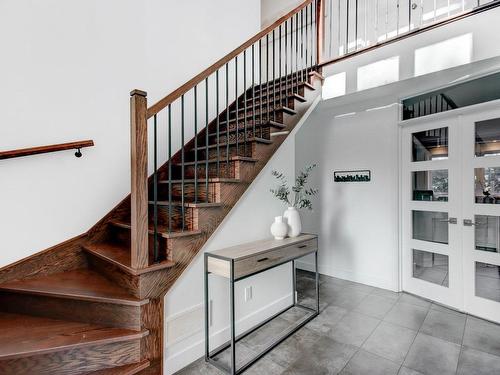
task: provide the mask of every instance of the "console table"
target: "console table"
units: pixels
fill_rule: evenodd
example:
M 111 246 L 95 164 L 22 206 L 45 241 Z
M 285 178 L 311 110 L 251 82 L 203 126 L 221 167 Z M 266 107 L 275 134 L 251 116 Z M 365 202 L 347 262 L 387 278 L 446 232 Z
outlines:
M 318 240 L 316 235 L 308 234 L 302 234 L 295 238 L 287 238 L 283 240 L 268 239 L 244 244 L 210 252 L 204 253 L 204 282 L 205 318 L 205 360 L 223 371 L 233 375 L 239 374 L 243 372 L 264 355 L 319 314 L 319 281 L 317 253 L 318 249 Z M 236 337 L 235 316 L 235 283 L 243 279 L 289 262 L 292 262 L 293 301 L 290 306 Z M 236 343 L 256 330 L 293 307 L 304 309 L 312 314 L 281 336 L 277 338 L 265 349 L 238 369 L 236 367 Z M 228 279 L 229 283 L 230 317 L 230 340 L 210 352 L 209 333 L 209 274 L 215 275 Z M 316 294 L 315 309 L 298 304 L 296 297 L 296 277 L 295 260 L 310 254 L 315 254 L 315 284 Z M 213 358 L 219 354 L 230 347 L 230 366 L 226 367 Z

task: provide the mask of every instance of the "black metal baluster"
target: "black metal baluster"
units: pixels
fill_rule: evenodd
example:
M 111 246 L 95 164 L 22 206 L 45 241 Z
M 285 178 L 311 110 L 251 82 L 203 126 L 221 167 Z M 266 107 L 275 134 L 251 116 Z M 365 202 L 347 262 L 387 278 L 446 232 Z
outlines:
M 235 94 L 236 124 L 236 156 L 239 156 L 239 115 L 238 94 L 238 56 L 236 56 L 235 59 Z
M 195 159 L 194 184 L 194 203 L 197 203 L 198 185 L 198 180 L 197 176 L 198 170 L 198 137 L 197 135 L 198 133 L 197 128 L 198 130 L 197 117 L 197 85 L 195 85 L 194 88 L 194 131 L 195 139 L 194 137 Z
M 270 85 L 269 74 L 269 34 L 266 34 L 266 76 L 267 106 L 267 110 L 266 119 L 268 123 L 270 120 L 269 116 L 270 114 L 270 93 L 269 89 Z M 262 139 L 262 134 L 263 128 L 261 125 L 259 134 Z
M 184 196 L 184 192 L 185 166 L 184 143 L 184 124 L 185 120 L 184 115 L 184 93 L 181 97 L 181 205 L 182 227 L 183 232 L 185 228 L 185 217 Z
M 279 94 L 278 98 L 281 103 L 282 101 L 282 24 L 280 24 L 279 27 L 279 75 L 278 73 L 279 81 Z
M 284 94 L 282 100 L 282 105 L 284 105 L 288 92 L 288 75 L 287 77 L 288 71 L 288 52 L 287 48 L 288 42 L 288 20 L 286 20 L 285 23 L 285 31 L 284 29 L 285 34 L 284 51 L 284 56 L 285 59 L 284 64 L 284 69 L 285 87 Z
M 296 68 L 295 77 L 295 83 L 296 85 L 295 90 L 298 95 L 299 74 L 298 63 L 299 50 L 298 37 L 299 33 L 298 22 L 298 13 L 296 13 L 295 16 L 295 35 L 296 33 L 295 40 L 295 70 Z
M 349 12 L 349 4 L 350 0 L 346 0 L 346 47 L 345 49 L 346 55 L 349 51 Z
M 254 138 L 256 134 L 256 126 L 255 121 L 256 123 L 255 108 L 255 56 L 254 52 L 255 48 L 255 44 L 252 44 L 252 128 L 253 126 L 252 133 Z
M 411 1 L 413 0 L 408 0 L 408 31 L 411 31 Z
M 216 144 L 217 157 L 216 166 L 216 174 L 219 178 L 220 176 L 220 155 L 219 134 L 220 130 L 219 101 L 219 68 L 216 72 L 216 106 L 215 110 L 216 116 Z
M 306 20 L 305 34 L 306 42 L 305 47 L 305 51 L 306 59 L 305 57 L 306 73 L 306 77 L 307 77 L 309 72 L 308 67 L 308 46 L 309 42 L 308 33 L 309 26 L 308 21 L 308 14 L 309 4 L 305 9 L 305 22 Z
M 356 0 L 355 3 L 355 51 L 357 50 L 358 44 L 358 0 Z
M 259 39 L 259 90 L 260 98 L 259 102 L 260 116 L 260 127 L 262 127 L 263 121 L 263 107 L 262 103 L 264 92 L 263 94 L 262 81 L 262 48 L 261 43 L 262 45 L 262 39 Z
M 310 52 L 310 70 L 313 70 L 313 62 L 314 48 L 314 43 L 315 33 L 313 27 L 313 14 L 314 10 L 313 7 L 313 3 L 311 3 L 310 6 L 311 7 L 310 12 L 310 30 L 311 38 L 310 36 L 311 41 Z
M 168 105 L 168 203 L 169 201 L 168 208 L 168 229 L 170 233 L 172 230 L 172 154 L 171 133 L 171 104 Z
M 272 69 L 273 92 L 273 121 L 276 121 L 276 87 L 275 66 L 275 29 L 273 29 L 272 34 L 273 43 L 272 64 L 273 68 Z
M 293 71 L 294 55 L 293 57 L 294 39 L 293 40 L 294 32 L 294 26 L 293 17 L 294 16 L 290 17 L 290 94 L 293 94 L 294 86 Z
M 244 60 L 243 69 L 244 74 L 243 75 L 243 90 L 244 110 L 244 156 L 247 156 L 247 90 L 246 71 L 247 59 L 246 52 L 246 48 L 243 53 Z
M 301 81 L 303 82 L 305 81 L 304 70 L 304 34 L 303 15 L 303 11 L 304 9 L 303 8 L 300 12 L 300 17 L 301 23 L 300 21 L 301 37 L 301 60 L 300 58 Z
M 209 146 L 209 106 L 208 108 L 209 100 L 209 89 L 208 82 L 209 84 L 208 77 L 205 80 L 205 126 L 206 124 L 205 131 L 205 168 L 207 172 L 205 176 L 205 188 L 206 202 L 208 203 L 209 199 L 208 188 L 208 184 L 209 178 L 208 174 Z M 216 112 L 217 120 L 217 129 L 218 127 L 218 112 Z M 217 130 L 217 139 L 218 137 L 218 128 Z M 218 163 L 218 154 L 217 156 L 217 165 Z M 218 144 L 217 145 L 217 154 L 218 152 Z M 218 87 L 218 81 L 217 84 Z M 215 109 L 218 110 L 218 108 Z M 218 138 L 217 141 L 218 142 Z
M 226 65 L 226 177 L 228 177 L 229 165 L 229 136 L 230 132 L 229 117 L 229 66 L 227 62 Z M 207 169 L 206 176 L 208 179 L 208 171 Z M 237 124 L 237 119 L 236 121 L 236 126 Z
M 154 118 L 154 166 L 153 164 L 154 172 L 153 190 L 154 202 L 154 246 L 153 253 L 154 263 L 158 262 L 158 253 L 159 255 L 158 246 L 158 177 L 157 168 L 158 170 L 157 163 L 157 116 L 155 113 Z

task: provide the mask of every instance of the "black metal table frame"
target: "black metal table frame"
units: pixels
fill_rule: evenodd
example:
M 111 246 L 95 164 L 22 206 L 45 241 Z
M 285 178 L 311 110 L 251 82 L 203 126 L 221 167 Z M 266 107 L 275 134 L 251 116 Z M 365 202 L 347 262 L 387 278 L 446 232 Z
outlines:
M 232 375 L 240 374 L 246 370 L 266 354 L 314 318 L 319 315 L 319 283 L 318 260 L 318 250 L 316 249 L 306 254 L 302 254 L 298 257 L 281 262 L 247 275 L 237 278 L 234 275 L 234 259 L 208 253 L 204 253 L 204 289 L 205 323 L 205 361 L 210 363 L 222 371 Z M 236 282 L 290 262 L 292 263 L 292 273 L 293 303 L 288 307 L 268 318 L 262 322 L 241 334 L 237 336 L 235 334 L 235 301 L 234 294 Z M 208 297 L 209 286 L 208 257 L 220 259 L 229 262 L 230 266 L 229 284 L 230 310 L 230 340 L 211 351 L 209 343 L 209 295 Z M 302 321 L 293 328 L 275 340 L 266 348 L 239 368 L 240 369 L 236 369 L 236 343 L 269 322 L 294 307 L 298 307 L 314 313 L 306 319 Z M 297 303 L 296 286 L 296 260 L 314 253 L 315 257 L 315 274 L 316 306 L 315 310 Z M 231 348 L 230 367 L 226 367 L 213 358 L 230 347 Z

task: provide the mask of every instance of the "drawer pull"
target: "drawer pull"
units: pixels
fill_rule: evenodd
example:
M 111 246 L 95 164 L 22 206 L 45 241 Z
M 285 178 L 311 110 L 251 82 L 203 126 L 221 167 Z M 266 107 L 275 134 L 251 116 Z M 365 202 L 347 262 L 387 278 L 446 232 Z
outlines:
M 298 248 L 303 248 L 307 247 L 307 244 L 303 244 L 303 245 L 298 246 Z
M 270 258 L 266 257 L 264 258 L 258 259 L 257 262 L 261 262 L 265 261 L 269 259 Z

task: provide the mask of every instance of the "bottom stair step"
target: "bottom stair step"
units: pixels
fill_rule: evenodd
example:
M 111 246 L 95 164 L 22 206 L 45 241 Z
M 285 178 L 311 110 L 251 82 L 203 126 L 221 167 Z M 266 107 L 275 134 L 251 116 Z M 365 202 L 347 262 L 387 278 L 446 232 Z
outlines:
M 149 367 L 150 362 L 147 360 L 128 365 L 100 370 L 93 372 L 85 374 L 87 375 L 132 375 L 136 374 L 145 369 Z
M 45 318 L 20 314 L 0 313 L 0 374 L 25 375 L 71 375 L 92 373 L 96 371 L 134 364 L 138 363 L 141 359 L 141 340 L 150 333 L 146 330 L 132 330 L 120 328 L 110 328 L 104 326 L 71 321 Z

